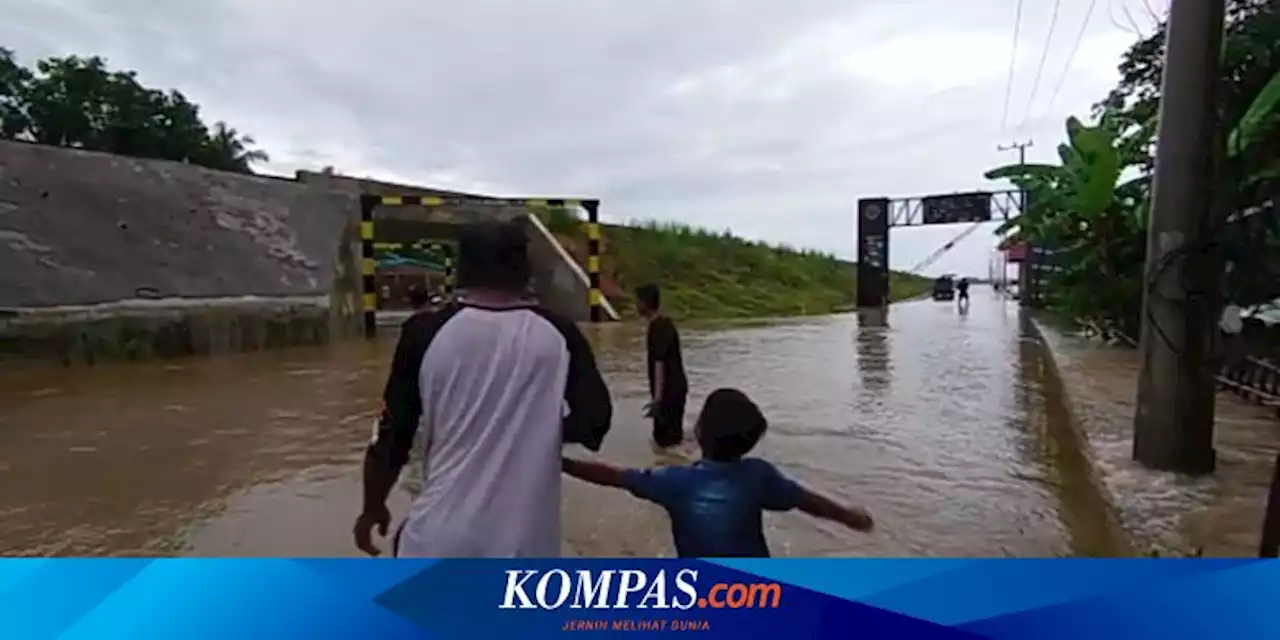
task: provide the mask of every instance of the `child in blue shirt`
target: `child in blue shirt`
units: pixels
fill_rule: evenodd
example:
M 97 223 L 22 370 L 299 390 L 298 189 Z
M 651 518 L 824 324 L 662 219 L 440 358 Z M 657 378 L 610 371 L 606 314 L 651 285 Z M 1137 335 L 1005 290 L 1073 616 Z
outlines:
M 703 458 L 691 465 L 658 467 L 651 469 L 623 469 L 604 463 L 563 459 L 563 471 L 571 476 L 596 485 L 625 488 L 635 496 L 661 505 L 670 515 L 676 550 L 680 557 L 768 557 L 770 553 L 762 528 L 762 512 L 798 509 L 810 515 L 839 522 L 862 532 L 873 529 L 872 518 L 862 509 L 846 507 L 800 486 L 763 459 L 743 457 L 761 440 L 768 426 L 759 408 L 740 390 L 718 389 L 707 398 L 697 423 L 695 432 Z

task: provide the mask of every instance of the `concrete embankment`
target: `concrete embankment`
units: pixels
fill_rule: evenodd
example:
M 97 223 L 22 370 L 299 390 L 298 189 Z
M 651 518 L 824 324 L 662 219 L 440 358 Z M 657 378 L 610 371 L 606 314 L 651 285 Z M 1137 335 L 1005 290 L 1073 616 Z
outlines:
M 188 353 L 320 342 L 358 330 L 357 220 L 349 196 L 287 180 L 218 172 L 180 163 L 144 160 L 22 143 L 0 143 L 0 355 L 75 360 Z
M 1052 356 L 1076 430 L 1102 495 L 1110 503 L 1122 529 L 1138 553 L 1179 556 L 1190 555 L 1256 557 L 1267 491 L 1280 438 L 1280 423 L 1273 413 L 1222 392 L 1217 397 L 1215 433 L 1218 467 L 1214 475 L 1196 478 L 1149 470 L 1132 461 L 1132 427 L 1140 362 L 1138 351 L 1127 347 L 1106 345 L 1076 335 L 1043 318 L 1035 323 Z
M 191 165 L 0 140 L 0 358 L 54 359 L 69 362 L 214 353 L 327 342 L 360 334 L 361 284 L 358 198 L 361 193 L 477 196 L 303 172 L 295 180 L 219 172 Z M 527 216 L 522 207 L 455 207 L 382 212 L 381 225 L 413 236 L 452 239 L 459 223 Z M 587 318 L 587 287 L 546 238 L 532 230 L 536 274 L 545 303 L 573 318 Z

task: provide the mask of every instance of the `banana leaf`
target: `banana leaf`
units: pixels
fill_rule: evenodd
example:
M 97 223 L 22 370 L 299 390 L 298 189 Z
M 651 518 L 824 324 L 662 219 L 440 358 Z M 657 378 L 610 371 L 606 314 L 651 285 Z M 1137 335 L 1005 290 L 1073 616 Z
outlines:
M 1125 164 L 1141 164 L 1149 158 L 1149 147 L 1153 144 L 1159 118 L 1153 116 L 1144 121 L 1137 130 L 1130 134 L 1121 137 L 1117 149 Z
M 990 180 L 1022 178 L 1041 178 L 1048 179 L 1057 177 L 1062 170 L 1061 166 L 1044 164 L 1013 164 L 992 169 L 985 173 L 984 177 Z
M 1066 121 L 1066 127 L 1068 139 L 1072 140 L 1077 132 L 1085 128 L 1082 122 L 1076 116 L 1069 116 Z
M 1240 153 L 1264 134 L 1280 111 L 1280 71 L 1278 71 L 1259 93 L 1228 138 L 1228 153 L 1233 156 Z
M 1270 165 L 1249 175 L 1244 182 L 1244 186 L 1249 187 L 1262 183 L 1280 179 L 1280 159 Z
M 1073 165 L 1079 161 L 1076 151 L 1071 145 L 1065 143 L 1058 145 L 1057 149 L 1060 160 L 1061 159 L 1063 167 L 1069 170 Z
M 998 237 L 1004 237 L 1010 235 L 1019 234 L 1021 226 L 1019 223 L 1020 217 L 1015 217 L 1007 220 L 1002 223 L 995 229 L 994 234 Z
M 1109 132 L 1100 128 L 1082 128 L 1077 129 L 1074 142 L 1077 153 L 1082 159 L 1082 163 L 1075 203 L 1077 212 L 1090 219 L 1095 219 L 1103 214 L 1111 203 L 1115 195 L 1116 185 L 1121 172 L 1120 159 L 1113 145 L 1113 138 Z

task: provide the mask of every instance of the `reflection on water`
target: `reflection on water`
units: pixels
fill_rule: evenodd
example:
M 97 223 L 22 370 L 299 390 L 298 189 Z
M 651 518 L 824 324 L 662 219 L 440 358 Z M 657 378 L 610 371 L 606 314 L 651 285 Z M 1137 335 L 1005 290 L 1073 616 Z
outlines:
M 890 344 L 887 309 L 874 309 L 857 313 L 857 328 L 855 340 L 856 363 L 861 383 L 860 392 L 870 398 L 883 398 L 893 376 L 892 361 L 889 355 Z
M 1029 447 L 1048 461 L 1046 478 L 1053 486 L 1061 502 L 1059 517 L 1071 536 L 1070 547 L 1073 554 L 1093 557 L 1129 555 L 1133 552 L 1121 530 L 1117 517 L 1099 497 L 1102 488 L 1097 485 L 1085 453 L 1084 434 L 1078 433 L 1070 418 L 1062 381 L 1054 375 L 1048 352 L 1028 317 L 1023 316 L 1019 322 L 1022 337 L 1018 351 L 1018 404 L 1029 425 Z
M 825 494 L 870 507 L 881 529 L 868 536 L 796 514 L 770 514 L 765 522 L 776 554 L 789 555 L 1035 556 L 1115 553 L 1105 522 L 1063 443 L 1068 434 L 1037 345 L 1021 339 L 1013 308 L 983 300 L 961 317 L 954 305 L 926 301 L 899 305 L 889 313 L 799 319 L 727 328 L 686 326 L 684 340 L 691 387 L 689 425 L 708 391 L 721 386 L 740 387 L 759 402 L 770 418 L 770 433 L 756 452 Z M 12 554 L 350 555 L 349 524 L 359 502 L 358 465 L 392 345 L 383 341 L 168 363 L 76 369 L 30 369 L 0 373 L 0 548 Z M 671 555 L 668 521 L 660 511 L 623 493 L 565 479 L 565 552 L 582 555 Z M 648 446 L 649 424 L 640 414 L 646 395 L 642 326 L 606 325 L 587 330 L 615 397 L 616 424 L 601 456 L 632 466 L 657 463 Z M 404 513 L 403 490 L 393 499 L 393 512 Z

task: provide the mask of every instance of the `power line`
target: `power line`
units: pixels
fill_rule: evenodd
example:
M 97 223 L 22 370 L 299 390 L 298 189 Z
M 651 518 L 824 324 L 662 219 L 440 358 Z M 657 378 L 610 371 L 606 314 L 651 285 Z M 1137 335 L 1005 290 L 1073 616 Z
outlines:
M 1072 65 L 1085 37 L 1094 10 L 1097 4 L 1097 0 L 1092 0 L 1089 4 L 1082 24 L 1069 55 L 1062 74 L 1056 84 L 1049 101 L 1045 108 L 1047 110 L 1052 107 L 1060 93 L 1071 70 Z
M 1001 130 L 1003 131 L 1007 125 L 1016 66 L 1023 4 L 1023 0 L 1017 0 L 1015 11 L 1015 15 L 1012 46 L 1003 111 L 1001 123 Z
M 1049 28 L 1033 85 L 1031 94 L 1027 104 L 1027 114 L 1023 121 L 1024 123 L 1030 117 L 1031 109 L 1038 94 L 1038 91 L 1048 57 L 1050 47 L 1058 19 L 1061 0 L 1055 0 L 1054 4 Z

